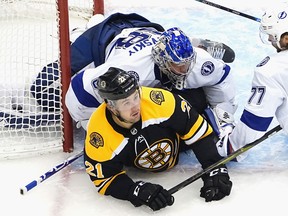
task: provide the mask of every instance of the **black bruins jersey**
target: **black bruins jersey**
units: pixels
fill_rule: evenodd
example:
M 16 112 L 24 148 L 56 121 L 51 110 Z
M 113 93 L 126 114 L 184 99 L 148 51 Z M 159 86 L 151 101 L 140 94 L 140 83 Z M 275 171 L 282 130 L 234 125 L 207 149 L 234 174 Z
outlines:
M 85 163 L 86 171 L 97 188 L 99 193 L 112 196 L 121 199 L 127 199 L 129 189 L 134 183 L 132 179 L 126 174 L 124 167 L 129 166 L 148 171 L 157 172 L 169 169 L 177 164 L 180 145 L 190 145 L 200 140 L 212 134 L 212 129 L 208 123 L 181 97 L 165 90 L 155 88 L 141 87 L 141 120 L 133 125 L 131 129 L 125 129 L 117 125 L 112 119 L 111 115 L 104 102 L 95 110 L 90 119 L 87 128 L 87 134 L 85 142 Z M 201 162 L 201 155 L 197 159 Z M 215 161 L 220 160 L 217 157 Z

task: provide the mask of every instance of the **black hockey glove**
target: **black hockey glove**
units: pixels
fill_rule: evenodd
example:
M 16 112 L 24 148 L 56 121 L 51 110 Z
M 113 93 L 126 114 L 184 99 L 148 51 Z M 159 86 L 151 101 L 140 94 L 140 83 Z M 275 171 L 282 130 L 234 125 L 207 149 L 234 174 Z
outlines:
M 136 182 L 134 186 L 130 189 L 129 196 L 129 200 L 135 207 L 139 207 L 143 204 L 148 206 L 154 211 L 158 210 L 167 206 L 171 206 L 174 202 L 174 197 L 165 189 L 160 185 L 157 184 L 147 183 L 140 181 L 141 182 Z
M 222 165 L 217 168 L 213 170 L 202 178 L 204 182 L 204 184 L 200 191 L 200 197 L 204 197 L 206 202 L 209 202 L 213 200 L 219 200 L 230 194 L 232 186 L 232 183 L 229 176 L 228 171 L 225 165 Z

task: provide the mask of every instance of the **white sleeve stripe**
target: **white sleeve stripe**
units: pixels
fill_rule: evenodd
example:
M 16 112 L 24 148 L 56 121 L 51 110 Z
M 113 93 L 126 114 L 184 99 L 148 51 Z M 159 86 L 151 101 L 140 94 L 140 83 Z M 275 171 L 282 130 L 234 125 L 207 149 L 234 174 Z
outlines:
M 208 130 L 208 126 L 207 121 L 203 121 L 203 123 L 201 127 L 190 139 L 186 140 L 185 141 L 186 144 L 189 145 L 190 145 L 199 140 L 201 136 L 202 137 L 207 131 Z

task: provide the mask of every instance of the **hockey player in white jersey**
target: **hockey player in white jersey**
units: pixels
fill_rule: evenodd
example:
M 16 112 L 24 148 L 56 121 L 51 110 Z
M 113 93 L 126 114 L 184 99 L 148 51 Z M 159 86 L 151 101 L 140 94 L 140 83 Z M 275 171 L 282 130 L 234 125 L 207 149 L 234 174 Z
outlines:
M 259 30 L 261 39 L 264 43 L 269 44 L 276 48 L 277 52 L 264 58 L 255 68 L 252 82 L 251 95 L 248 100 L 241 117 L 239 121 L 230 135 L 229 139 L 225 138 L 222 143 L 218 142 L 218 150 L 221 155 L 225 156 L 240 148 L 244 145 L 252 142 L 264 135 L 264 134 L 268 129 L 272 121 L 275 117 L 283 129 L 288 133 L 288 48 L 288 6 L 286 3 L 285 7 L 280 7 L 276 9 L 267 10 L 262 17 Z M 237 162 L 242 160 L 247 156 L 247 152 L 237 157 Z
M 77 122 L 84 122 L 84 127 L 86 122 L 94 111 L 102 101 L 97 93 L 95 85 L 95 80 L 111 67 L 115 66 L 134 74 L 142 86 L 159 87 L 164 87 L 180 94 L 197 108 L 198 113 L 202 113 L 207 106 L 206 98 L 211 106 L 216 107 L 217 104 L 227 103 L 229 107 L 233 107 L 235 93 L 233 81 L 229 66 L 221 60 L 212 57 L 208 52 L 201 48 L 193 47 L 191 40 L 180 28 L 171 28 L 164 32 L 156 29 L 152 27 L 127 28 L 121 31 L 107 46 L 105 50 L 105 62 L 97 67 L 92 69 L 87 69 L 79 73 L 73 77 L 68 91 L 66 95 L 66 104 L 73 119 Z M 177 71 L 178 67 L 184 67 L 185 71 Z

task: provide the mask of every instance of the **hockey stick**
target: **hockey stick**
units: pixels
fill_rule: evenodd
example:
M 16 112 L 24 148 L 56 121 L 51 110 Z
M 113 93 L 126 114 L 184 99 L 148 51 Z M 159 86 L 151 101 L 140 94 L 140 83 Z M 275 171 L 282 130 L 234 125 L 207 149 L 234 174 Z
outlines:
M 247 14 L 231 9 L 220 5 L 209 1 L 203 0 L 195 0 L 197 1 L 211 6 L 214 7 L 224 10 L 237 15 L 259 22 L 261 21 L 261 19 Z
M 251 143 L 245 145 L 241 148 L 232 153 L 225 158 L 224 158 L 213 164 L 189 178 L 185 180 L 167 191 L 171 194 L 173 194 L 188 185 L 200 178 L 205 174 L 211 171 L 217 167 L 226 163 L 232 160 L 241 154 L 249 150 L 250 149 L 263 141 L 268 138 L 275 133 L 276 133 L 282 129 L 279 125 L 267 132 L 260 138 Z
M 32 181 L 28 184 L 25 186 L 20 188 L 20 194 L 24 195 L 25 194 L 32 189 L 38 185 L 42 182 L 58 172 L 82 156 L 84 152 L 83 153 L 83 149 L 81 152 L 77 154 L 66 159 L 66 160 L 59 164 L 55 166 L 50 170 L 48 171 L 44 174 L 39 177 L 39 178 Z

